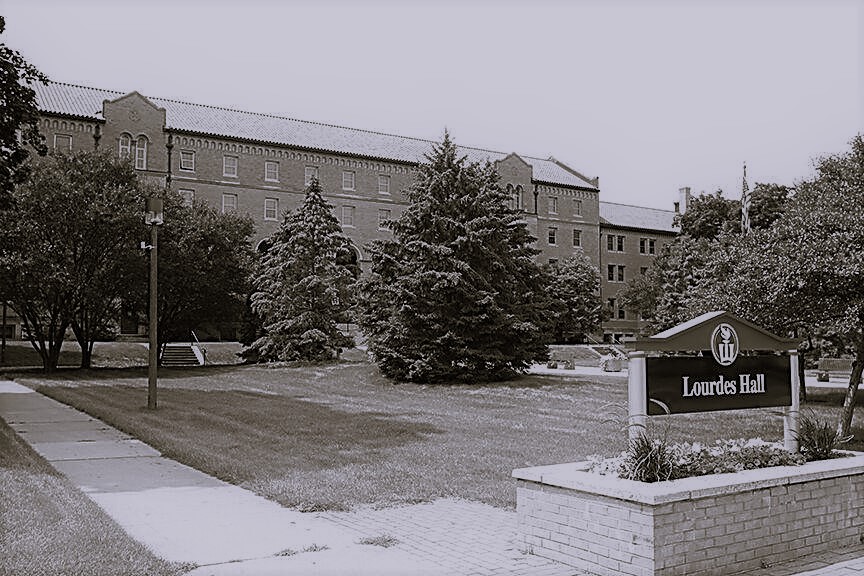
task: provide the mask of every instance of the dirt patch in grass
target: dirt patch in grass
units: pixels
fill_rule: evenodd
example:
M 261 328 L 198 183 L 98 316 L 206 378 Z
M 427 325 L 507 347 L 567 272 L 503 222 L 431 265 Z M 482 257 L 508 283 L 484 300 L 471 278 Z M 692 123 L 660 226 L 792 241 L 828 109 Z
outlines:
M 133 540 L 94 503 L 81 493 L 17 437 L 4 422 L 0 419 L 0 574 L 31 576 L 70 574 L 82 576 L 100 576 L 108 574 L 120 574 L 134 576 L 175 576 L 185 572 L 191 567 L 167 563 L 152 555 L 143 545 Z

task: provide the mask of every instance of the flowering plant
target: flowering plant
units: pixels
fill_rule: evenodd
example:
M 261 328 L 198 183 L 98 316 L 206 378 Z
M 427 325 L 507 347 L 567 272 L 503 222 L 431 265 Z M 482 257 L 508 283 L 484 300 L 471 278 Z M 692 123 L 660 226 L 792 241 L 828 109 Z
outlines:
M 591 457 L 590 472 L 646 482 L 651 482 L 777 466 L 800 465 L 806 461 L 803 455 L 790 453 L 779 443 L 766 442 L 760 439 L 717 440 L 712 446 L 699 443 L 670 443 L 663 439 L 652 439 L 643 434 L 631 441 L 627 451 L 614 458 Z

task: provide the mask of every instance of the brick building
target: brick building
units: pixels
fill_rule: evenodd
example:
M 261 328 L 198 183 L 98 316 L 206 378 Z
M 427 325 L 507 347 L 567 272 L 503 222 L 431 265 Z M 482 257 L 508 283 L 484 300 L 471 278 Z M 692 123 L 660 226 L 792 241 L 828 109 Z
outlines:
M 106 149 L 131 157 L 140 173 L 164 184 L 166 175 L 171 174 L 171 188 L 189 201 L 200 199 L 226 212 L 237 211 L 251 215 L 256 225 L 256 244 L 278 228 L 283 213 L 299 206 L 308 180 L 317 176 L 344 229 L 352 241 L 361 267 L 369 264 L 366 243 L 389 233 L 381 223 L 398 217 L 407 204 L 401 191 L 411 185 L 417 165 L 431 149 L 431 141 L 144 96 L 136 92 L 125 93 L 59 83 L 35 87 L 42 117 L 39 125 L 49 147 L 67 151 Z M 491 161 L 516 207 L 523 209 L 530 232 L 537 238 L 542 263 L 560 261 L 577 251 L 584 251 L 602 271 L 604 298 L 615 298 L 619 281 L 646 265 L 662 243 L 673 236 L 672 212 L 599 202 L 599 182 L 552 158 L 543 159 L 460 146 L 460 151 L 472 161 Z M 618 308 L 605 334 L 634 334 L 639 321 Z M 624 250 L 617 250 L 619 237 L 623 237 Z M 646 252 L 637 252 L 644 237 Z M 608 266 L 615 266 L 612 277 L 607 277 Z

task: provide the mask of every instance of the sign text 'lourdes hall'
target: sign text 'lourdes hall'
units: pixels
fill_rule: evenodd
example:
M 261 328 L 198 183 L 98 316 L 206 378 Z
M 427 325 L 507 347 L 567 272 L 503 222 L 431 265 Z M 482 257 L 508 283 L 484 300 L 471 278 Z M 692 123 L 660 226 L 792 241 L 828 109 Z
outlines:
M 791 342 L 777 337 L 725 312 L 713 312 L 641 341 L 648 348 L 656 350 L 702 352 L 699 356 L 650 357 L 645 359 L 646 392 L 648 415 L 655 415 L 737 409 L 790 406 L 792 402 L 791 379 L 791 365 L 789 356 L 770 351 L 790 346 Z M 741 353 L 746 350 L 752 352 L 746 355 Z

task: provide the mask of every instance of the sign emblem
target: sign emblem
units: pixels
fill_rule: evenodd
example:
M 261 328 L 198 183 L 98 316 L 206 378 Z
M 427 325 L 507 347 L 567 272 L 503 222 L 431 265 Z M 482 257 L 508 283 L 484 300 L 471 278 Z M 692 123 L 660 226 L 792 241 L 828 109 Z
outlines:
M 734 363 L 738 355 L 739 349 L 739 342 L 737 334 L 734 328 L 730 324 L 722 323 L 717 326 L 712 333 L 710 342 L 712 354 L 715 360 L 722 366 L 728 366 Z

